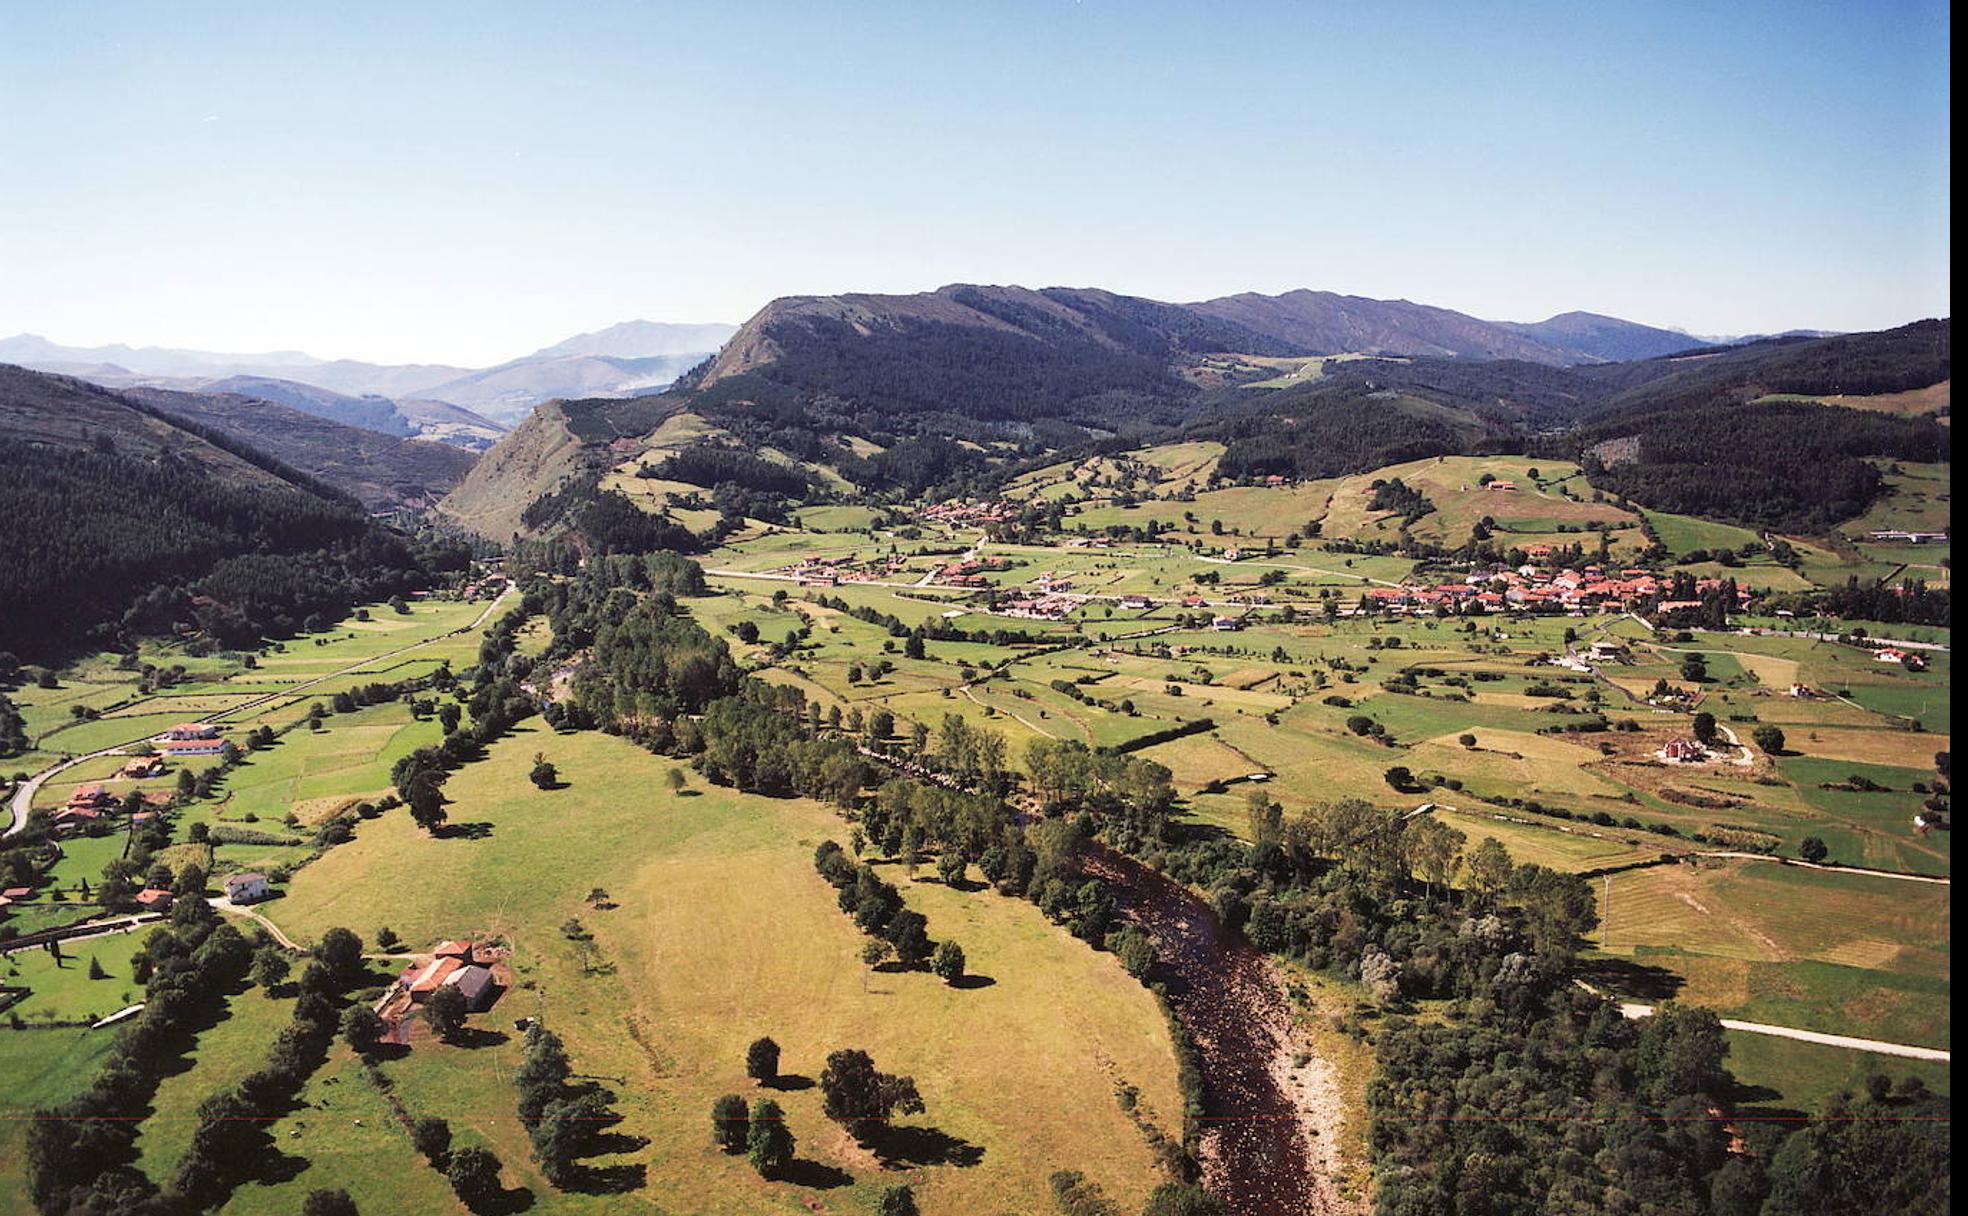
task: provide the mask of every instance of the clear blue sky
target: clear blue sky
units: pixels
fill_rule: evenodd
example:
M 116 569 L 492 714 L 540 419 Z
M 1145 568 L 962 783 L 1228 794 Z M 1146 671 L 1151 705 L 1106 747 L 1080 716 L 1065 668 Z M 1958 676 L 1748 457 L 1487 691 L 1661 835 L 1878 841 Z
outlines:
M 1951 311 L 1948 9 L 1937 3 L 1358 5 L 995 0 L 775 4 L 76 3 L 0 6 L 0 335 L 26 330 L 68 343 L 128 342 L 240 351 L 296 347 L 325 356 L 486 364 L 619 319 L 739 321 L 777 294 L 921 290 L 952 281 L 1093 285 L 1173 300 L 1304 286 L 1435 303 L 1498 319 L 1533 319 L 1577 307 L 1705 332 L 1880 327 Z

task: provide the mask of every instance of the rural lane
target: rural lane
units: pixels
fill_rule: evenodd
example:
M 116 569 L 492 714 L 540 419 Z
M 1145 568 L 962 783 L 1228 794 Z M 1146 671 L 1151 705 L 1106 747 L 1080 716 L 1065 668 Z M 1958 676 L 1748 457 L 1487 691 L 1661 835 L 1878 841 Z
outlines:
M 513 583 L 509 582 L 473 623 L 392 651 L 370 657 L 358 663 L 291 687 L 257 697 L 236 706 L 191 720 L 202 723 L 231 716 L 304 691 L 327 681 L 351 674 L 377 663 L 440 641 L 482 628 L 498 608 L 514 591 Z M 16 791 L 9 803 L 13 821 L 0 837 L 11 837 L 25 829 L 34 798 L 43 784 L 60 773 L 88 761 L 121 753 L 123 748 L 148 741 L 152 736 L 146 735 L 61 761 L 28 778 Z
M 1913 1059 L 1951 1063 L 1951 1051 L 1813 1031 L 1790 1027 L 1724 1018 L 1719 1023 L 1726 1029 L 1860 1051 Z M 1656 1010 L 1653 1005 L 1622 1002 L 1619 1006 L 1622 1015 L 1629 1019 L 1640 1019 L 1652 1016 Z

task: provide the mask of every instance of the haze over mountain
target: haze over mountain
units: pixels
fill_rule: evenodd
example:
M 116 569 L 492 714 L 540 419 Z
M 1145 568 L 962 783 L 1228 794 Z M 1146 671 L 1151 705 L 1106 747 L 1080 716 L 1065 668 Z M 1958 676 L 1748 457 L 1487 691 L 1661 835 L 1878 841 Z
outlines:
M 323 360 L 299 351 L 238 354 L 118 344 L 92 347 L 65 346 L 31 333 L 0 339 L 0 361 L 120 387 L 140 384 L 197 391 L 231 391 L 240 385 L 223 383 L 243 376 L 262 383 L 245 391 L 391 434 L 421 434 L 479 449 L 538 402 L 561 397 L 624 396 L 660 389 L 713 352 L 735 327 L 719 324 L 671 324 L 637 320 L 574 337 L 495 367 L 478 369 L 439 364 L 383 365 L 354 360 Z M 355 408 L 339 403 L 331 415 L 296 399 L 320 400 L 305 392 L 267 381 L 331 391 L 347 400 L 383 398 L 382 404 L 364 407 L 373 421 L 354 421 Z M 406 398 L 484 411 L 490 417 L 432 417 L 429 407 L 409 408 Z

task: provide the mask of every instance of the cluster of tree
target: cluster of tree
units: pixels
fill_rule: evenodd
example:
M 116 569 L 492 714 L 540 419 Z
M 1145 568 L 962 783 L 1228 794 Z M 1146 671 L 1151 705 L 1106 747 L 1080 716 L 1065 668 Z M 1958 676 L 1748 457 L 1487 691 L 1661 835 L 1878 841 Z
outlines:
M 902 967 L 919 968 L 930 958 L 933 944 L 927 933 L 927 920 L 922 914 L 905 908 L 899 890 L 883 880 L 867 862 L 856 864 L 838 843 L 829 839 L 816 848 L 815 867 L 837 890 L 840 909 L 853 917 L 858 928 L 887 946 Z M 879 962 L 882 953 L 878 946 L 870 957 Z
M 679 741 L 683 750 L 698 750 L 696 763 L 711 781 L 774 796 L 805 795 L 828 800 L 843 806 L 852 805 L 870 779 L 869 766 L 849 740 L 838 737 L 810 737 L 796 713 L 804 699 L 797 689 L 747 680 L 738 695 L 713 701 L 696 722 L 688 724 Z
M 1077 1171 L 1057 1171 L 1048 1178 L 1049 1188 L 1060 1216 L 1121 1216 L 1121 1208 L 1107 1197 L 1100 1186 Z M 1142 1210 L 1142 1216 L 1222 1216 L 1226 1210 L 1222 1202 L 1194 1182 L 1165 1182 L 1153 1191 Z
M 707 488 L 733 484 L 751 491 L 797 499 L 807 496 L 813 488 L 810 476 L 799 468 L 765 459 L 744 448 L 716 442 L 699 442 L 679 450 L 656 465 L 644 467 L 638 476 L 677 481 Z
M 585 551 L 606 554 L 639 554 L 660 551 L 698 552 L 704 548 L 704 540 L 672 518 L 645 511 L 619 491 L 601 489 L 598 471 L 576 477 L 541 496 L 523 510 L 520 519 L 529 530 L 570 534 Z
M 1371 484 L 1372 493 L 1368 506 L 1370 510 L 1398 513 L 1402 516 L 1404 525 L 1410 525 L 1435 510 L 1435 505 L 1420 491 L 1408 486 L 1401 478 L 1377 479 Z
M 1948 461 L 1951 434 L 1933 421 L 1796 401 L 1764 401 L 1719 408 L 1710 400 L 1698 406 L 1616 416 L 1586 428 L 1569 440 L 1593 486 L 1659 510 L 1717 518 L 1795 533 L 1821 533 L 1862 513 L 1879 491 L 1881 475 L 1868 456 L 1914 461 Z M 1638 439 L 1633 458 L 1602 462 L 1590 449 L 1611 438 Z M 1754 452 L 1754 462 L 1719 462 L 1717 452 Z
M 261 1068 L 202 1101 L 197 1109 L 198 1125 L 172 1177 L 171 1190 L 198 1210 L 216 1207 L 273 1146 L 267 1129 L 273 1120 L 293 1108 L 303 1085 L 320 1064 L 343 1021 L 346 994 L 367 979 L 361 939 L 347 929 L 329 929 L 299 979 L 297 998 L 290 1023 L 278 1033 Z M 366 1050 L 374 1047 L 373 1029 L 359 1028 L 353 1036 Z
M 0 693 L 0 759 L 14 758 L 25 752 L 30 745 L 23 717 L 15 703 L 3 693 Z
M 1024 753 L 1031 788 L 1049 816 L 1087 811 L 1095 813 L 1115 841 L 1128 849 L 1162 841 L 1168 817 L 1176 797 L 1169 768 L 1156 762 L 1125 754 L 1092 751 L 1076 740 L 1055 740 L 1039 737 L 1029 740 Z
M 121 1029 L 90 1086 L 76 1097 L 51 1109 L 38 1110 L 26 1129 L 25 1160 L 30 1199 L 38 1211 L 51 1216 L 72 1211 L 129 1213 L 136 1216 L 173 1210 L 134 1162 L 139 1123 L 126 1117 L 130 1111 L 145 1109 L 163 1076 L 171 1069 L 183 1040 L 211 1017 L 217 1001 L 247 973 L 253 948 L 232 926 L 219 924 L 217 914 L 201 900 L 183 900 L 173 907 L 169 923 L 150 932 L 134 963 L 145 986 L 145 1008 Z
M 1272 475 L 1310 479 L 1362 472 L 1401 462 L 1472 450 L 1470 434 L 1442 421 L 1435 412 L 1409 408 L 1358 388 L 1344 387 L 1266 395 L 1254 408 L 1203 428 L 1201 432 L 1225 442 L 1226 449 L 1217 466 L 1224 477 L 1232 480 Z
M 762 1178 L 776 1177 L 792 1162 L 796 1148 L 796 1141 L 783 1108 L 773 1099 L 761 1097 L 748 1107 L 744 1099 L 737 1094 L 726 1094 L 714 1101 L 712 1111 L 713 1139 L 728 1154 L 744 1153 Z
M 527 1130 L 536 1162 L 551 1185 L 565 1189 L 579 1178 L 579 1160 L 596 1152 L 598 1138 L 617 1117 L 595 1084 L 571 1084 L 572 1067 L 560 1038 L 536 1021 L 527 1030 L 521 1063 L 515 1075 L 520 1120 Z
M 1899 583 L 1863 582 L 1853 575 L 1843 587 L 1823 591 L 1774 594 L 1765 602 L 1770 611 L 1787 610 L 1798 616 L 1822 615 L 1850 620 L 1945 626 L 1951 625 L 1951 591 L 1946 587 L 1931 587 L 1921 579 L 1906 579 Z
M 462 718 L 445 712 L 450 706 L 440 706 L 439 713 L 448 729 L 438 745 L 419 748 L 395 761 L 390 777 L 399 797 L 408 806 L 416 825 L 435 834 L 448 819 L 442 787 L 452 770 L 482 754 L 487 746 L 535 711 L 536 703 L 510 675 L 494 676 L 489 667 L 478 668 L 479 681 L 468 700 L 471 724 L 462 726 Z

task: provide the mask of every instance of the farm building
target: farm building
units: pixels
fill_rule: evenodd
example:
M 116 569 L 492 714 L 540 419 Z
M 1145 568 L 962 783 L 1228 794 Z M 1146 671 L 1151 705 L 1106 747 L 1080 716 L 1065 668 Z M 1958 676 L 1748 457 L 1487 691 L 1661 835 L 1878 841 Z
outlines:
M 467 1010 L 480 1013 L 491 1006 L 497 995 L 497 985 L 491 970 L 483 966 L 472 964 L 456 968 L 443 981 L 444 985 L 457 988 L 464 997 Z
M 1677 738 L 1669 741 L 1659 752 L 1660 758 L 1671 763 L 1700 763 L 1708 758 L 1707 750 L 1696 740 L 1684 738 Z
M 184 740 L 166 740 L 159 745 L 165 757 L 173 759 L 204 756 L 231 756 L 238 748 L 228 739 L 214 737 Z
M 250 903 L 266 899 L 272 894 L 266 875 L 258 872 L 248 872 L 226 876 L 222 883 L 227 899 L 234 904 Z
M 165 733 L 165 739 L 172 741 L 186 741 L 214 739 L 218 737 L 218 727 L 209 724 L 185 723 L 170 727 Z
M 117 776 L 124 779 L 139 779 L 158 776 L 167 771 L 163 757 L 153 754 L 133 758 L 119 769 Z
M 147 888 L 138 892 L 134 898 L 136 903 L 146 911 L 163 911 L 168 909 L 174 901 L 174 894 L 170 890 L 162 888 Z

